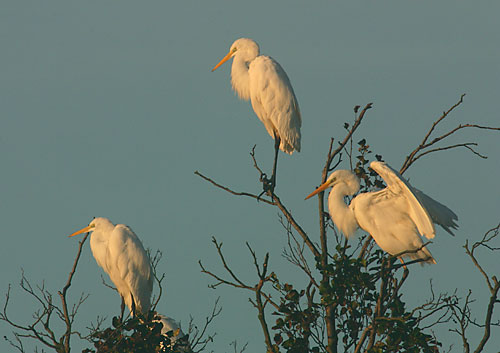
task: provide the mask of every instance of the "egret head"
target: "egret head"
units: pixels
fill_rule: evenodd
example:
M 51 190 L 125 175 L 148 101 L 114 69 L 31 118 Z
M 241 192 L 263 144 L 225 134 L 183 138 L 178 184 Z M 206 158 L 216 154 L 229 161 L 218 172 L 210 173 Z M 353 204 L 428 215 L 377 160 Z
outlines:
M 88 232 L 92 232 L 96 230 L 96 228 L 102 225 L 111 223 L 108 218 L 101 217 L 97 217 L 92 220 L 88 226 L 81 229 L 75 232 L 68 237 L 71 237 L 80 234 Z
M 230 52 L 233 56 L 238 52 L 242 53 L 243 52 L 247 53 L 249 55 L 258 56 L 259 54 L 259 47 L 257 43 L 251 39 L 247 38 L 242 38 L 238 39 L 231 45 Z
M 237 54 L 241 55 L 245 57 L 253 59 L 259 55 L 259 47 L 257 43 L 251 39 L 247 38 L 241 38 L 233 42 L 228 53 L 212 70 L 213 73 L 216 69 L 220 66 L 227 61 Z
M 323 191 L 329 187 L 335 187 L 336 185 L 343 184 L 346 189 L 347 195 L 352 195 L 359 191 L 360 185 L 359 178 L 355 174 L 350 171 L 346 170 L 337 170 L 330 174 L 325 183 L 321 185 L 314 191 L 309 195 L 305 198 L 307 199 Z

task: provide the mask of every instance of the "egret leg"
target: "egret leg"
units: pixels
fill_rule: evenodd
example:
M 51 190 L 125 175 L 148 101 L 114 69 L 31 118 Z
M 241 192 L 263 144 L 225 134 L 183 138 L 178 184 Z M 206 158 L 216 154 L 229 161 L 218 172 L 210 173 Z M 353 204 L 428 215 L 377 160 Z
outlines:
M 121 299 L 121 307 L 120 322 L 123 322 L 124 315 L 125 305 L 124 299 L 125 298 L 121 297 L 122 301 Z
M 130 293 L 132 306 L 131 310 L 132 312 L 132 316 L 136 317 L 136 307 L 134 297 L 132 294 L 133 293 Z
M 277 164 L 279 148 L 281 140 L 279 136 L 275 131 L 274 135 L 275 139 L 275 154 L 274 159 L 273 170 L 271 180 L 271 184 L 272 186 L 271 191 L 274 192 L 274 188 L 276 183 L 276 176 Z
M 281 140 L 278 134 L 274 132 L 275 147 L 275 151 L 273 167 L 272 175 L 270 179 L 267 178 L 266 174 L 261 172 L 260 180 L 263 184 L 263 189 L 262 193 L 258 196 L 257 200 L 259 200 L 262 195 L 270 191 L 270 195 L 273 200 L 274 196 L 274 190 L 276 183 L 276 176 L 277 164 L 279 148 Z

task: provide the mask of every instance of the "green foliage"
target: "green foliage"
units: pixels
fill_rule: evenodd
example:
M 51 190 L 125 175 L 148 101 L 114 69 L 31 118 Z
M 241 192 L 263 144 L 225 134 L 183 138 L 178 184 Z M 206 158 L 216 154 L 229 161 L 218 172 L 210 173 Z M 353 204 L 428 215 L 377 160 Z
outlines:
M 372 153 L 370 146 L 366 143 L 366 139 L 363 139 L 358 142 L 358 152 L 360 153 L 356 158 L 356 165 L 354 169 L 354 172 L 362 182 L 361 191 L 362 192 L 370 191 L 374 187 L 380 188 L 384 188 L 385 186 L 379 175 L 368 167 L 368 165 L 370 162 L 368 155 Z M 377 154 L 375 157 L 377 161 L 383 161 L 382 156 Z
M 423 327 L 419 310 L 406 310 L 407 306 L 399 292 L 408 276 L 408 270 L 395 263 L 396 259 L 373 247 L 373 242 L 369 236 L 363 236 L 356 247 L 352 248 L 343 237 L 337 236 L 334 225 L 330 224 L 330 229 L 335 236 L 329 239 L 337 241 L 335 246 L 330 245 L 327 265 L 323 266 L 320 258 L 315 258 L 315 266 L 321 276 L 321 280 L 316 287 L 313 279 L 305 289 L 297 289 L 291 284 L 281 284 L 277 276 L 273 276 L 273 287 L 280 292 L 279 309 L 273 313 L 278 316 L 274 327 L 274 343 L 287 353 L 327 352 L 325 341 L 326 323 L 329 319 L 333 323 L 338 347 L 343 344 L 343 352 L 363 351 L 372 353 L 401 352 L 437 352 L 441 344 Z M 358 154 L 355 158 L 356 162 L 354 170 L 362 183 L 362 191 L 385 187 L 379 176 L 369 168 L 371 149 L 364 138 L 358 144 Z M 326 315 L 326 307 L 332 308 L 331 318 Z M 382 160 L 382 156 L 376 155 L 377 160 Z M 319 289 L 316 294 L 315 287 Z
M 307 352 L 309 348 L 309 338 L 312 333 L 311 331 L 317 323 L 318 318 L 321 316 L 321 306 L 312 302 L 310 288 L 299 292 L 293 288 L 293 285 L 287 283 L 282 286 L 275 277 L 274 287 L 282 294 L 278 311 L 273 314 L 279 316 L 273 329 L 277 332 L 274 337 L 275 344 L 280 345 L 288 352 L 293 353 Z M 301 301 L 305 297 L 307 300 L 307 307 L 302 308 Z M 319 347 L 312 347 L 312 352 L 319 352 Z
M 257 310 L 268 353 L 286 352 L 293 353 L 331 353 L 344 352 L 359 353 L 418 352 L 431 353 L 438 352 L 442 346 L 430 331 L 437 325 L 459 323 L 460 327 L 449 330 L 461 336 L 465 351 L 470 351 L 465 329 L 471 324 L 478 325 L 470 316 L 470 291 L 462 307 L 456 292 L 452 294 L 442 293 L 436 296 L 430 284 L 430 298 L 416 307 L 409 308 L 402 294 L 405 282 L 419 260 L 412 260 L 401 266 L 395 256 L 388 255 L 376 248 L 373 240 L 369 234 L 361 236 L 356 246 L 348 246 L 347 241 L 336 229 L 324 207 L 324 189 L 318 190 L 319 204 L 319 237 L 306 232 L 282 201 L 266 183 L 267 179 L 259 166 L 253 149 L 251 153 L 255 169 L 260 173 L 264 191 L 259 194 L 237 192 L 212 180 L 198 172 L 195 173 L 217 187 L 235 195 L 253 198 L 278 208 L 280 220 L 288 236 L 288 246 L 282 254 L 288 261 L 302 271 L 307 282 L 304 287 L 288 283 L 281 283 L 275 270 L 266 276 L 269 253 L 266 253 L 263 273 L 257 262 L 255 251 L 247 244 L 252 254 L 259 279 L 255 285 L 244 283 L 229 266 L 219 244 L 213 239 L 228 279 L 213 273 L 200 264 L 202 271 L 215 280 L 214 288 L 222 284 L 252 292 L 256 297 L 256 302 L 250 300 Z M 360 112 L 360 106 L 354 107 L 355 119 L 353 124 L 345 123 L 346 136 L 342 139 L 331 138 L 326 161 L 321 173 L 322 184 L 327 180 L 327 176 L 343 162 L 360 178 L 360 193 L 386 187 L 381 177 L 369 167 L 372 152 L 366 139 L 361 139 L 354 148 L 353 136 L 372 104 L 368 103 Z M 472 124 L 462 124 L 435 138 L 435 127 L 463 102 L 463 94 L 459 101 L 434 121 L 419 145 L 408 154 L 400 170 L 401 175 L 421 157 L 434 152 L 461 147 L 465 147 L 481 157 L 472 147 L 476 143 L 462 143 L 441 147 L 434 146 L 462 128 L 500 129 Z M 500 291 L 500 284 L 495 276 L 489 277 L 474 257 L 474 248 L 484 245 L 491 250 L 499 250 L 484 244 L 494 238 L 486 233 L 482 241 L 476 242 L 471 251 L 466 243 L 466 251 L 485 278 L 491 293 L 483 338 L 475 351 L 481 352 L 490 336 L 491 316 Z M 275 323 L 270 329 L 264 316 L 270 306 L 274 307 Z M 382 161 L 382 156 L 375 154 L 375 160 Z M 268 282 L 272 283 L 273 289 L 269 289 Z
M 287 353 L 322 352 L 326 351 L 318 335 L 324 322 L 326 305 L 333 307 L 336 332 L 346 352 L 353 352 L 361 339 L 368 345 L 370 339 L 374 339 L 367 352 L 437 352 L 441 344 L 420 325 L 422 321 L 416 312 L 408 311 L 399 290 L 407 275 L 403 274 L 399 280 L 397 272 L 402 268 L 394 264 L 395 259 L 388 257 L 380 250 L 373 251 L 365 257 L 356 256 L 358 249 L 352 249 L 346 245 L 338 244 L 327 267 L 323 268 L 317 262 L 317 268 L 328 280 L 321 283 L 319 288 L 320 300 L 314 302 L 310 285 L 307 289 L 297 290 L 290 284 L 281 285 L 276 277 L 273 286 L 281 292 L 279 310 L 273 314 L 279 316 L 274 327 L 274 343 L 280 346 Z M 372 332 L 371 327 L 376 327 Z
M 163 335 L 161 332 L 163 326 L 161 322 L 154 320 L 161 320 L 153 310 L 145 316 L 141 315 L 131 318 L 123 322 L 117 317 L 113 317 L 111 327 L 93 332 L 90 339 L 93 343 L 95 349 L 86 349 L 81 353 L 148 353 L 152 352 L 179 353 L 183 353 L 190 352 L 186 335 L 177 339 L 173 338 L 179 333 L 171 331 Z

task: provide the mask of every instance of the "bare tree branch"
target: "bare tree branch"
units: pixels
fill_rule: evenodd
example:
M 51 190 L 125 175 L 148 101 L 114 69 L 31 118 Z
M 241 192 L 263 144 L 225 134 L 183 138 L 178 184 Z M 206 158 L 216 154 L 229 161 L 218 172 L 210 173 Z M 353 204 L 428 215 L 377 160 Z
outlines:
M 244 344 L 242 348 L 239 351 L 237 348 L 237 343 L 238 342 L 234 341 L 230 343 L 230 346 L 232 346 L 234 350 L 234 353 L 243 353 L 246 349 L 248 345 L 248 342 Z
M 10 285 L 9 285 L 4 306 L 3 311 L 0 315 L 0 319 L 6 322 L 12 327 L 19 331 L 14 333 L 16 342 L 9 341 L 18 350 L 23 351 L 21 338 L 27 338 L 34 339 L 46 346 L 60 352 L 69 353 L 71 348 L 70 343 L 71 335 L 74 334 L 71 328 L 79 307 L 86 300 L 87 296 L 81 295 L 79 301 L 73 305 L 71 312 L 68 309 L 67 298 L 67 294 L 75 274 L 82 250 L 84 244 L 89 235 L 88 232 L 79 243 L 77 254 L 70 272 L 67 281 L 62 290 L 58 292 L 61 302 L 61 308 L 52 303 L 52 295 L 46 290 L 43 281 L 41 286 L 37 286 L 36 291 L 25 277 L 23 271 L 20 286 L 22 289 L 38 302 L 41 308 L 33 314 L 34 321 L 27 326 L 14 323 L 8 316 L 7 311 L 8 304 L 10 297 Z M 64 322 L 65 330 L 58 339 L 51 326 L 52 322 L 51 320 L 54 310 L 58 315 L 58 317 Z
M 467 254 L 471 259 L 476 267 L 483 276 L 491 293 L 489 302 L 486 310 L 486 314 L 484 326 L 484 333 L 482 338 L 475 351 L 473 352 L 478 353 L 482 352 L 491 335 L 492 318 L 495 304 L 499 302 L 498 297 L 498 293 L 500 289 L 500 283 L 496 276 L 489 276 L 480 264 L 475 255 L 475 250 L 480 247 L 484 247 L 493 251 L 500 250 L 496 247 L 492 247 L 488 243 L 495 239 L 499 233 L 500 227 L 500 223 L 497 226 L 487 231 L 481 240 L 473 244 L 471 248 L 469 248 L 468 240 L 464 246 L 464 247 Z M 467 307 L 467 301 L 464 311 L 466 311 Z
M 191 317 L 189 324 L 188 333 L 190 340 L 189 344 L 193 352 L 194 353 L 198 353 L 204 351 L 208 344 L 213 341 L 216 334 L 209 334 L 206 338 L 205 336 L 208 328 L 214 319 L 221 313 L 222 309 L 219 305 L 220 298 L 217 298 L 214 304 L 212 311 L 209 316 L 205 317 L 205 322 L 202 328 L 200 330 L 194 323 L 194 319 Z
M 287 244 L 288 246 L 288 250 L 284 249 L 283 254 L 284 258 L 301 269 L 309 278 L 312 284 L 317 288 L 319 288 L 319 285 L 313 275 L 310 267 L 305 257 L 304 250 L 304 243 L 300 244 L 290 228 L 290 223 L 285 224 L 283 219 L 280 216 L 280 221 L 283 226 L 286 230 L 288 238 Z
M 471 248 L 466 242 L 466 249 L 473 262 L 483 275 L 492 293 L 484 324 L 478 324 L 471 318 L 469 305 L 472 301 L 469 293 L 462 308 L 455 293 L 450 295 L 443 293 L 436 295 L 431 285 L 431 297 L 419 306 L 406 310 L 401 291 L 409 276 L 408 266 L 429 259 L 417 259 L 401 264 L 395 262 L 396 258 L 420 251 L 428 242 L 418 249 L 406 251 L 392 256 L 374 248 L 374 243 L 369 235 L 362 238 L 354 248 L 349 246 L 347 241 L 329 220 L 324 208 L 324 192 L 318 193 L 318 211 L 320 227 L 319 244 L 313 243 L 272 189 L 266 188 L 268 180 L 256 160 L 255 145 L 250 154 L 255 168 L 260 174 L 260 180 L 264 185 L 264 192 L 260 195 L 235 191 L 214 181 L 196 171 L 195 173 L 215 186 L 237 196 L 247 196 L 280 208 L 279 220 L 287 232 L 287 247 L 282 254 L 289 262 L 299 267 L 309 277 L 306 289 L 296 290 L 292 284 L 281 283 L 274 273 L 267 275 L 269 253 L 260 264 L 256 255 L 248 244 L 259 280 L 256 285 L 249 285 L 233 272 L 222 252 L 222 245 L 213 240 L 227 276 L 221 276 L 209 271 L 200 263 L 201 270 L 216 280 L 212 288 L 224 284 L 254 292 L 255 297 L 249 301 L 257 308 L 259 321 L 263 330 L 267 352 L 278 353 L 280 345 L 286 350 L 293 346 L 300 351 L 309 351 L 309 344 L 318 344 L 311 351 L 319 350 L 334 353 L 343 345 L 344 351 L 357 353 L 387 347 L 388 351 L 396 351 L 403 348 L 405 334 L 419 342 L 414 346 L 423 349 L 436 349 L 441 345 L 432 331 L 430 335 L 423 332 L 456 319 L 460 326 L 453 331 L 462 336 L 464 348 L 469 346 L 465 333 L 469 324 L 484 328 L 484 334 L 476 353 L 482 351 L 490 336 L 491 326 L 500 325 L 492 319 L 494 305 L 498 302 L 499 285 L 496 276 L 490 277 L 475 258 L 474 251 L 478 246 L 493 250 L 499 249 L 484 240 L 496 238 L 492 233 L 486 234 L 481 243 L 475 243 Z M 347 134 L 337 146 L 334 139 L 330 140 L 327 157 L 321 175 L 321 183 L 325 182 L 329 173 L 337 167 L 342 160 L 342 154 L 347 155 L 353 169 L 353 158 L 357 158 L 356 172 L 365 182 L 362 192 L 381 182 L 364 169 L 369 161 L 368 154 L 372 152 L 364 139 L 358 142 L 360 155 L 353 157 L 353 136 L 373 104 L 369 103 L 357 115 L 360 107 L 355 108 L 356 117 L 353 125 L 345 124 Z M 463 147 L 481 158 L 487 158 L 477 151 L 475 142 L 461 142 L 442 146 L 436 145 L 462 129 L 500 130 L 496 128 L 474 124 L 462 124 L 436 137 L 437 126 L 463 102 L 463 97 L 434 122 L 419 145 L 407 157 L 401 169 L 402 174 L 416 161 L 427 154 Z M 279 310 L 275 313 L 280 317 L 272 329 L 277 332 L 272 343 L 270 329 L 266 321 L 265 307 L 269 303 Z M 274 290 L 280 292 L 280 306 L 272 301 L 270 294 L 262 291 L 266 281 L 272 281 Z M 315 258 L 317 271 L 308 263 L 307 247 Z M 330 242 L 336 243 L 328 249 L 327 228 L 332 229 Z M 321 300 L 316 303 L 313 296 L 317 289 Z M 394 335 L 397 330 L 406 330 L 402 336 Z M 314 277 L 320 273 L 321 282 Z M 382 156 L 374 155 L 380 161 Z M 403 266 L 404 272 L 397 272 Z
M 219 184 L 213 180 L 197 171 L 194 172 L 194 173 L 207 181 L 211 183 L 215 186 L 224 190 L 234 195 L 239 196 L 247 196 L 266 203 L 271 205 L 275 204 L 271 201 L 264 199 L 261 198 L 257 195 L 245 192 L 237 192 L 230 189 L 220 184 Z
M 215 288 L 222 284 L 228 285 L 236 288 L 240 288 L 248 290 L 256 293 L 256 285 L 252 286 L 244 283 L 233 271 L 228 264 L 222 251 L 222 243 L 217 242 L 217 240 L 213 236 L 212 241 L 217 250 L 220 259 L 226 272 L 230 275 L 233 281 L 227 280 L 206 269 L 200 261 L 199 262 L 200 267 L 202 271 L 201 272 L 206 274 L 214 278 L 217 282 L 209 287 Z M 265 293 L 261 291 L 261 294 L 266 300 L 268 302 L 277 309 L 280 307 L 272 300 L 270 295 Z M 270 275 L 266 277 L 266 281 L 270 281 L 271 279 Z
M 274 202 L 263 199 L 259 197 L 259 195 L 250 194 L 245 192 L 241 193 L 240 192 L 236 192 L 228 188 L 217 183 L 211 179 L 207 177 L 196 171 L 195 174 L 208 181 L 217 187 L 222 189 L 234 195 L 241 196 L 246 196 L 254 198 L 264 202 L 268 204 L 277 206 L 281 211 L 286 218 L 292 225 L 301 236 L 315 256 L 319 256 L 320 254 L 316 247 L 299 224 L 295 220 L 291 214 L 283 204 L 277 195 L 273 193 Z
M 425 155 L 436 152 L 441 151 L 443 151 L 455 148 L 462 147 L 466 148 L 472 152 L 474 154 L 483 159 L 487 159 L 487 156 L 481 154 L 472 148 L 471 146 L 476 146 L 479 144 L 475 143 L 459 143 L 461 144 L 456 144 L 448 146 L 431 149 L 416 155 L 413 160 L 413 162 L 414 162 Z
M 326 162 L 322 172 L 321 185 L 325 182 L 331 169 L 331 165 L 334 159 L 342 150 L 352 137 L 354 133 L 360 125 L 367 111 L 372 108 L 372 103 L 368 103 L 364 108 L 360 114 L 356 119 L 353 125 L 348 132 L 344 139 L 334 151 L 333 148 L 334 139 L 331 139 Z M 322 268 L 326 268 L 328 264 L 328 252 L 326 230 L 326 224 L 324 216 L 324 191 L 318 194 L 318 207 L 320 230 L 321 253 L 319 257 L 316 253 L 315 256 L 320 258 Z M 337 352 L 338 335 L 335 326 L 335 312 L 332 305 L 326 305 L 326 323 L 328 339 L 328 352 L 333 353 Z M 323 277 L 322 282 L 329 281 L 326 273 Z M 357 112 L 356 107 L 354 112 Z
M 468 128 L 474 128 L 486 130 L 500 131 L 500 127 L 492 127 L 475 124 L 461 124 L 447 132 L 433 139 L 429 143 L 429 140 L 437 125 L 447 118 L 452 111 L 462 104 L 465 94 L 462 94 L 459 101 L 441 115 L 441 117 L 434 121 L 432 125 L 421 142 L 406 158 L 400 170 L 401 175 L 417 160 L 424 155 L 434 152 L 460 147 L 465 147 L 481 158 L 487 158 L 487 157 L 474 150 L 471 146 L 477 146 L 477 143 L 462 143 L 440 148 L 436 148 L 422 152 L 424 149 L 428 148 L 450 136 L 460 130 Z
M 261 292 L 264 285 L 273 275 L 267 276 L 268 263 L 269 257 L 269 253 L 266 253 L 265 258 L 262 265 L 262 270 L 259 266 L 255 252 L 248 243 L 246 243 L 248 248 L 250 251 L 254 260 L 254 265 L 258 274 L 259 278 L 259 282 L 255 287 L 255 292 L 256 304 L 258 311 L 258 318 L 262 328 L 268 352 L 278 353 L 278 347 L 272 344 L 268 327 L 265 317 L 265 308 L 266 304 L 271 300 Z M 265 302 L 261 301 L 263 296 L 267 298 Z

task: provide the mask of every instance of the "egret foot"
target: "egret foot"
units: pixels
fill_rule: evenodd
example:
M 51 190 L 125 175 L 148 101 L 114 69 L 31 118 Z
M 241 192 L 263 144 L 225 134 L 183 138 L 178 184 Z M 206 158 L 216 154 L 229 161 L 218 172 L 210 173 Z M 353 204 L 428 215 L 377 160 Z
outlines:
M 276 184 L 276 176 L 277 162 L 280 143 L 280 138 L 275 131 L 274 133 L 275 145 L 275 153 L 274 157 L 273 170 L 271 178 L 267 178 L 267 176 L 265 173 L 261 173 L 260 180 L 263 185 L 263 189 L 262 193 L 257 198 L 258 201 L 263 194 L 268 194 L 274 202 L 274 191 Z
M 261 181 L 263 186 L 263 190 L 259 195 L 257 199 L 259 201 L 262 195 L 265 194 L 270 194 L 271 198 L 272 199 L 273 199 L 274 191 L 274 183 L 273 178 L 269 179 L 265 173 L 262 173 L 260 177 L 260 181 Z

